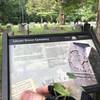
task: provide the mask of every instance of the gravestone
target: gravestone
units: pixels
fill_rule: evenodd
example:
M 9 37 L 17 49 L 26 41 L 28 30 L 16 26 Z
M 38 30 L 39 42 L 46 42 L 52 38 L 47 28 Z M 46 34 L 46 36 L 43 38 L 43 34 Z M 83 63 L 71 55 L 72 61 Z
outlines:
M 13 36 L 14 34 L 13 30 L 12 29 L 12 24 L 7 24 L 6 29 L 8 30 L 6 30 L 8 34 L 8 35 Z
M 44 29 L 48 29 L 48 23 L 44 22 Z
M 74 29 L 77 29 L 79 31 L 83 31 L 83 24 L 81 23 L 77 23 L 79 24 L 74 24 Z
M 27 27 L 27 23 L 22 23 L 20 24 L 19 25 L 19 30 L 21 34 L 26 35 L 27 35 L 28 31 L 27 33 L 28 28 Z
M 91 25 L 87 22 L 84 23 L 84 29 L 83 27 L 84 32 L 90 32 L 91 28 Z

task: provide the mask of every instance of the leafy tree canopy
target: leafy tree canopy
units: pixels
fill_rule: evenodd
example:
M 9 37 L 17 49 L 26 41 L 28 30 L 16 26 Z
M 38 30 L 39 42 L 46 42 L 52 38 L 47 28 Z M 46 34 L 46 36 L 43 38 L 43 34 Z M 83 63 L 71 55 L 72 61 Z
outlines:
M 95 19 L 96 15 L 97 9 L 98 0 L 1 0 L 0 3 L 0 22 L 5 22 L 5 23 L 9 22 L 16 23 L 20 22 L 22 19 L 23 16 L 24 20 L 28 18 L 24 18 L 27 17 L 31 20 L 29 21 L 40 21 L 41 18 L 49 19 L 53 21 L 55 20 L 55 22 L 57 18 L 64 13 L 65 19 L 68 20 L 72 20 L 72 21 L 76 19 L 77 18 L 81 19 L 82 20 L 91 20 Z

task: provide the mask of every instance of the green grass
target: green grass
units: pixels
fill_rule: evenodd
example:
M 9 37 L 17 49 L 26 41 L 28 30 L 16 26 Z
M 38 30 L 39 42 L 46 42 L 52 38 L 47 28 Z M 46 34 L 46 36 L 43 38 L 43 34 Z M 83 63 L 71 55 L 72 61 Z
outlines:
M 72 32 L 76 31 L 77 30 L 73 30 L 73 28 L 68 24 L 64 25 L 52 24 L 49 23 L 47 26 L 47 29 L 46 27 L 45 29 L 43 24 L 36 23 L 38 24 L 31 23 L 29 26 L 30 34 L 34 35 L 37 34 L 46 34 L 59 33 Z M 19 30 L 19 26 L 17 25 L 13 25 L 12 30 L 15 34 L 16 35 L 20 35 L 21 33 Z
M 30 34 L 34 35 L 35 34 L 46 34 L 59 33 L 72 32 L 77 31 L 79 30 L 74 30 L 71 26 L 70 24 L 66 23 L 66 25 L 61 25 L 53 23 L 49 23 L 47 24 L 47 28 L 44 27 L 44 24 L 36 23 L 30 23 L 29 26 Z M 19 35 L 22 34 L 19 30 L 19 25 L 13 25 L 12 27 L 12 31 L 13 31 L 15 35 Z M 7 30 L 6 25 L 4 26 L 0 25 L 0 30 L 1 28 L 0 34 L 2 34 L 2 32 Z
M 32 35 L 37 34 L 49 34 L 60 33 L 71 32 L 75 31 L 75 29 L 74 31 L 70 25 L 61 25 L 53 24 L 55 25 L 51 24 L 48 24 L 47 28 L 45 29 L 43 25 L 35 24 L 37 25 L 31 26 L 30 24 L 30 34 L 34 34 Z

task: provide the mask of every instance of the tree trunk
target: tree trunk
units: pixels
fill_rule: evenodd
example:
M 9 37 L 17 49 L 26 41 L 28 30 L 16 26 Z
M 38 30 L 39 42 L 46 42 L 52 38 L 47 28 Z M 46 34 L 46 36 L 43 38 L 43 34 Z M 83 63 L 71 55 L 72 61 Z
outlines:
M 43 17 L 41 15 L 41 23 L 43 23 Z
M 43 25 L 42 27 L 43 20 L 43 17 L 41 15 L 41 24 L 40 25 L 42 29 Z
M 53 18 L 51 14 L 50 18 L 51 24 L 53 22 Z
M 65 21 L 64 10 L 62 6 L 60 9 L 58 21 L 60 25 L 64 25 L 65 23 Z
M 99 1 L 98 6 L 98 10 L 97 19 L 97 23 L 96 34 L 97 38 L 100 44 L 100 0 Z
M 100 45 L 100 0 L 99 0 L 98 7 L 97 22 L 96 33 L 97 38 L 99 42 Z M 96 94 L 96 100 L 100 100 L 100 92 L 99 92 L 97 93 Z

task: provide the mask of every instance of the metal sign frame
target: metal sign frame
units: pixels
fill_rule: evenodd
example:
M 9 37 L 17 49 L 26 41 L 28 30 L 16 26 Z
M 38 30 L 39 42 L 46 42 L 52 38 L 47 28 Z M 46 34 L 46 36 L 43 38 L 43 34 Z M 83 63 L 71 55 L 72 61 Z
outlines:
M 2 41 L 3 45 L 3 50 L 2 65 L 2 100 L 10 100 L 10 81 L 9 68 L 10 70 L 9 63 L 9 55 L 10 57 L 9 52 L 9 43 L 10 39 L 14 39 L 29 38 L 44 38 L 48 37 L 54 40 L 56 36 L 57 37 L 63 39 L 65 39 L 62 37 L 66 37 L 67 38 L 63 41 L 71 41 L 75 40 L 75 39 L 77 40 L 92 39 L 93 39 L 93 41 L 96 47 L 99 54 L 100 56 L 100 45 L 97 39 L 96 38 L 95 34 L 93 33 L 75 32 L 77 33 L 68 33 L 56 34 L 52 34 L 36 35 L 31 35 L 27 36 L 23 35 L 17 36 L 8 36 L 7 33 L 3 33 L 3 43 Z M 95 92 L 100 91 L 100 87 L 99 82 L 97 85 L 85 87 L 83 88 L 89 93 L 91 93 Z M 98 73 L 100 73 L 100 72 L 97 72 L 96 78 L 98 79 Z M 74 37 L 74 39 L 72 38 Z

